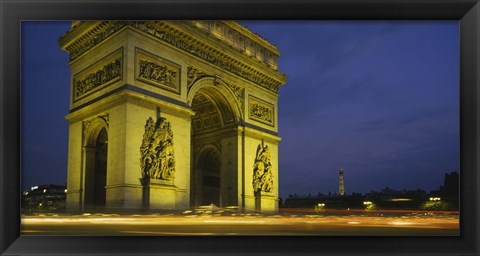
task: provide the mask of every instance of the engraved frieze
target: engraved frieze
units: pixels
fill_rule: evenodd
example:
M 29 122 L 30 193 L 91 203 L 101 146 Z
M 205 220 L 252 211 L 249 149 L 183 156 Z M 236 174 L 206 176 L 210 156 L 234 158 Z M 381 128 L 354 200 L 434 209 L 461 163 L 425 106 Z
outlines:
M 140 150 L 141 156 L 140 160 L 141 164 L 142 178 L 147 179 L 152 179 L 174 181 L 175 166 L 175 162 L 173 142 L 173 134 L 170 123 L 165 118 L 159 117 L 156 122 L 150 117 L 149 117 L 146 123 L 143 137 L 143 141 Z
M 102 87 L 122 79 L 122 62 L 123 58 L 122 53 L 122 48 L 114 53 L 108 56 L 104 59 L 99 61 L 78 74 L 74 75 L 73 80 L 73 102 L 81 98 L 86 96 Z
M 221 52 L 202 43 L 195 39 L 184 34 L 180 35 L 181 32 L 177 31 L 174 27 L 164 22 L 152 21 L 123 21 L 119 22 L 102 22 L 90 32 L 65 48 L 70 53 L 70 57 L 72 61 L 84 53 L 126 26 L 130 26 L 154 37 L 168 44 L 202 59 L 220 68 L 228 71 L 252 82 L 272 92 L 277 93 L 279 87 L 283 82 L 268 76 L 263 75 L 257 71 L 251 68 L 246 64 L 241 63 L 237 60 L 228 56 Z
M 194 44 L 194 40 L 189 40 L 177 36 L 172 33 L 167 31 L 164 27 L 167 24 L 161 24 L 164 26 L 158 26 L 158 22 L 155 22 L 156 26 L 151 23 L 144 24 L 144 22 L 132 21 L 130 25 L 163 41 L 169 44 L 203 59 L 221 68 L 231 72 L 257 84 L 273 92 L 278 93 L 278 89 L 280 82 L 274 80 L 274 79 L 263 77 L 253 73 L 245 68 L 231 62 L 224 57 L 221 57 L 219 53 L 198 44 Z
M 178 93 L 180 92 L 180 67 L 177 65 L 160 57 L 154 55 L 137 49 L 137 74 L 136 76 L 137 80 L 151 84 L 158 87 L 172 91 Z
M 141 59 L 139 64 L 140 66 L 140 70 L 139 77 L 161 84 L 174 88 L 178 86 L 178 77 L 179 75 L 177 71 L 169 69 L 168 66 L 159 64 L 145 59 Z
M 273 105 L 270 104 L 254 97 L 250 96 L 249 99 L 249 118 L 256 121 L 267 124 L 267 125 L 274 126 L 274 109 Z
M 115 22 L 108 21 L 102 22 L 95 28 L 95 33 L 88 33 L 83 36 L 76 42 L 65 48 L 70 54 L 70 61 L 73 61 L 81 55 L 112 35 L 119 30 L 127 25 L 125 22 Z
M 267 145 L 263 145 L 263 141 L 262 144 L 258 145 L 257 149 L 256 156 L 253 168 L 253 181 L 252 183 L 254 192 L 272 192 L 273 188 L 273 180 L 271 160 L 271 156 L 270 151 Z
M 238 26 L 234 23 L 229 26 L 223 21 L 193 21 L 194 25 L 209 32 L 218 38 L 225 40 L 233 46 L 242 51 L 247 55 L 255 57 L 268 65 L 274 69 L 277 69 L 276 60 L 276 55 L 272 54 L 272 51 L 271 51 L 252 40 L 248 36 L 243 34 L 229 27 L 233 25 Z M 266 42 L 262 37 L 261 41 Z M 243 32 L 245 33 L 245 29 Z

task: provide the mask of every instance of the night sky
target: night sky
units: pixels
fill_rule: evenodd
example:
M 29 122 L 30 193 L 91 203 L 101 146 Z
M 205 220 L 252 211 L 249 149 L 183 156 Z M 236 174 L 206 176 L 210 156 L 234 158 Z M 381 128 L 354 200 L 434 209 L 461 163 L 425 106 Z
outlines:
M 281 87 L 279 93 L 279 136 L 281 137 L 279 159 L 280 196 L 285 198 L 294 193 L 298 195 L 338 192 L 338 169 L 343 166 L 346 193 L 358 192 L 363 193 L 388 187 L 395 189 L 423 189 L 428 192 L 442 185 L 445 172 L 459 171 L 459 25 L 457 21 L 426 22 L 387 21 L 383 22 L 351 21 L 243 21 L 242 24 L 277 46 L 280 52 L 279 69 L 288 76 L 287 84 Z M 70 28 L 70 22 L 22 22 L 22 185 L 24 189 L 40 184 L 65 184 L 67 171 L 68 123 L 64 118 L 69 110 L 70 75 L 67 53 L 60 50 L 56 40 Z

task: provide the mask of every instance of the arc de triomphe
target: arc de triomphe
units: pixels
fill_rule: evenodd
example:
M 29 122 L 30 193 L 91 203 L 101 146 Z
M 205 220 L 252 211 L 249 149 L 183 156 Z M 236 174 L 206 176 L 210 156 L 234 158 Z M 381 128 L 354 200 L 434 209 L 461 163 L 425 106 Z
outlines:
M 69 123 L 67 198 L 67 210 L 82 211 L 94 208 L 141 209 L 139 208 L 181 210 L 203 205 L 214 204 L 221 207 L 234 206 L 246 211 L 276 212 L 278 208 L 278 87 L 286 82 L 286 76 L 278 71 L 277 60 L 280 54 L 276 47 L 234 21 L 74 21 L 69 31 L 59 39 L 59 45 L 70 54 L 71 84 L 70 111 L 66 118 Z

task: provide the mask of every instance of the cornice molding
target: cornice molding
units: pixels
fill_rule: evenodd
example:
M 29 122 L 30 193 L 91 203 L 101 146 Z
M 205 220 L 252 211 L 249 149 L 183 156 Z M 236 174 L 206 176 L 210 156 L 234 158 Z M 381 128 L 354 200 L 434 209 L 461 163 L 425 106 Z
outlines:
M 167 44 L 197 57 L 219 68 L 241 77 L 274 93 L 278 93 L 278 87 L 287 81 L 287 76 L 278 71 L 265 67 L 265 72 L 260 71 L 245 62 L 238 60 L 237 56 L 233 56 L 215 48 L 181 30 L 168 22 L 158 21 L 104 21 L 95 23 L 87 26 L 88 22 L 78 24 L 72 28 L 69 32 L 59 39 L 59 43 L 63 49 L 69 53 L 71 62 L 77 59 L 85 53 L 127 26 L 139 31 Z M 85 32 L 78 31 L 80 29 Z

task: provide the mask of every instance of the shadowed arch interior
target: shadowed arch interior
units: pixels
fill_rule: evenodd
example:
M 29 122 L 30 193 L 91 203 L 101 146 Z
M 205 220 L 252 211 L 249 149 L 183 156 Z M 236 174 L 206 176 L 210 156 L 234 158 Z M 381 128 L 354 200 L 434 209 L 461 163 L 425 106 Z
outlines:
M 191 108 L 196 113 L 192 118 L 191 140 L 193 156 L 191 174 L 191 206 L 208 205 L 212 203 L 218 206 L 222 206 L 227 202 L 222 202 L 222 198 L 226 199 L 225 190 L 221 189 L 226 186 L 226 181 L 222 178 L 225 177 L 226 170 L 222 169 L 222 153 L 220 145 L 222 140 L 226 138 L 224 132 L 237 124 L 238 118 L 233 110 L 232 104 L 223 94 L 220 89 L 214 86 L 205 86 L 197 91 L 192 100 Z
M 234 124 L 236 120 L 234 113 L 230 105 L 220 92 L 214 89 L 205 89 L 198 90 L 192 101 L 192 110 L 196 113 L 192 118 L 192 134 L 197 134 L 195 135 L 206 133 L 228 125 Z
M 220 179 L 221 157 L 218 151 L 211 148 L 206 150 L 199 155 L 198 164 L 199 170 L 201 171 L 199 179 L 201 180 L 201 188 L 198 192 L 201 194 L 200 200 L 200 204 L 203 205 L 216 204 L 214 205 L 220 206 L 221 195 L 220 186 Z
M 92 208 L 105 207 L 106 199 L 106 193 L 105 188 L 106 184 L 107 162 L 107 155 L 108 137 L 106 128 L 102 127 L 94 139 L 86 146 L 85 151 L 86 164 L 85 173 L 85 197 L 84 204 L 86 208 Z

